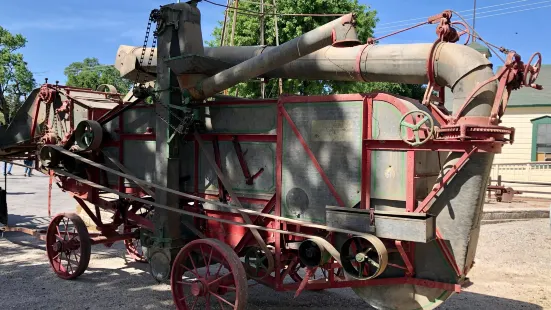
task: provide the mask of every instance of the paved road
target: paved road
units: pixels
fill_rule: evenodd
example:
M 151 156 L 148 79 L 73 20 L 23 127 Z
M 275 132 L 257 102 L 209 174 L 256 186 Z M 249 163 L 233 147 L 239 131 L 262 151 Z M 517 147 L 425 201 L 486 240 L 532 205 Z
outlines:
M 0 239 L 0 309 L 173 309 L 170 288 L 167 284 L 157 284 L 146 271 L 147 265 L 127 261 L 121 248 L 108 249 L 95 245 L 89 268 L 83 276 L 74 281 L 62 281 L 51 272 L 45 255 L 43 243 L 23 234 L 9 233 Z M 551 309 L 551 233 L 548 220 L 539 219 L 519 222 L 483 225 L 475 266 L 469 275 L 473 284 L 460 294 L 450 298 L 440 309 Z M 370 309 L 350 289 L 330 290 L 319 292 L 305 292 L 295 300 L 292 293 L 276 293 L 269 289 L 252 283 L 249 289 L 249 309 L 273 310 L 278 309 L 288 310 L 295 309 L 346 310 Z M 8 179 L 8 198 L 12 224 L 29 224 L 38 226 L 47 225 L 46 203 L 48 178 L 43 175 L 25 179 L 14 166 L 14 175 Z M 54 212 L 73 211 L 75 204 L 66 194 L 59 193 L 55 188 L 54 203 Z

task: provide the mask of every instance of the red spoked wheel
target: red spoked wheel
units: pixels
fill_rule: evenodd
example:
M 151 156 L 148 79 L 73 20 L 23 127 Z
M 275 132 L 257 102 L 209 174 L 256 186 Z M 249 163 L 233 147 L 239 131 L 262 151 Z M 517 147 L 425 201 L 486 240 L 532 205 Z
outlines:
M 466 38 L 464 42 L 463 41 L 463 45 L 467 45 L 469 42 L 471 38 L 471 35 L 469 27 L 463 22 L 457 21 L 451 23 L 453 28 L 455 28 L 458 32 L 458 37 L 460 37 L 464 35 L 466 35 Z M 461 27 L 456 27 L 459 26 Z
M 68 280 L 74 279 L 83 274 L 87 268 L 89 263 L 91 251 L 91 240 L 87 229 L 84 223 L 80 217 L 73 213 L 63 213 L 55 216 L 50 223 L 47 230 L 46 241 L 46 248 L 48 259 L 53 270 L 60 278 Z
M 174 262 L 171 273 L 171 288 L 174 302 L 178 310 L 229 309 L 241 310 L 246 308 L 248 292 L 246 273 L 242 263 L 238 256 L 227 244 L 215 239 L 199 239 L 191 242 L 181 249 Z
M 281 272 L 281 276 L 285 276 L 288 275 L 292 280 L 299 283 L 302 282 L 303 278 L 298 273 L 300 269 L 304 267 L 301 263 L 299 257 L 294 253 L 288 253 L 286 258 L 284 262 L 284 266 L 285 266 Z
M 143 251 L 138 227 L 134 225 L 128 224 L 123 225 L 123 233 L 136 233 L 136 238 L 124 240 L 125 247 L 128 254 L 134 261 L 142 263 L 146 263 L 147 259 Z
M 141 243 L 139 227 L 136 225 L 131 223 L 123 224 L 123 233 L 135 233 L 135 238 L 131 239 L 124 240 L 125 247 L 128 254 L 133 260 L 137 262 L 146 263 L 147 259 L 143 251 L 142 245 Z M 134 211 L 132 206 L 130 212 L 135 212 L 135 214 L 144 218 L 148 218 L 153 211 L 153 206 L 143 206 L 139 207 L 136 211 Z
M 542 62 L 542 58 L 541 54 L 538 52 L 532 55 L 528 62 L 525 66 L 525 70 L 524 85 L 527 86 L 531 86 L 536 81 L 540 71 Z M 534 62 L 535 59 L 535 64 Z

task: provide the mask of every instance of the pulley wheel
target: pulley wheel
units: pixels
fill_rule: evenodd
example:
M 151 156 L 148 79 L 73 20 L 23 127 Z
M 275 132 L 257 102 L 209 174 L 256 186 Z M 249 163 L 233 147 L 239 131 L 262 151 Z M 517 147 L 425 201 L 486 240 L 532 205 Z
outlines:
M 75 139 L 77 144 L 81 151 L 96 150 L 101 146 L 103 135 L 103 129 L 101 125 L 97 122 L 92 120 L 85 120 L 80 122 L 75 130 Z
M 58 277 L 68 280 L 74 279 L 84 273 L 88 266 L 91 252 L 91 240 L 87 229 L 84 223 L 80 217 L 73 213 L 63 213 L 55 216 L 50 223 L 47 230 L 46 239 L 46 251 L 51 267 Z
M 373 308 L 383 310 L 395 310 L 434 309 L 440 305 L 453 294 L 453 292 L 437 288 L 432 288 L 410 284 L 395 284 L 397 285 L 373 286 L 359 287 L 351 288 L 354 292 Z
M 52 168 L 58 166 L 60 162 L 60 153 L 55 150 L 47 145 L 44 145 L 44 146 L 40 148 L 39 154 L 39 158 L 41 163 L 43 167 L 48 168 Z
M 252 246 L 246 250 L 244 260 L 245 260 L 244 265 L 247 276 L 251 278 L 256 280 L 261 279 L 267 276 L 272 272 L 269 270 L 268 255 L 273 255 L 270 253 L 266 254 L 260 247 L 256 246 Z
M 68 155 L 62 154 L 61 159 L 61 163 L 66 171 L 70 173 L 78 176 L 85 177 L 85 164 L 84 164 L 73 157 Z
M 358 280 L 366 280 L 375 278 L 384 272 L 388 263 L 388 255 L 387 250 L 381 240 L 374 236 L 366 236 L 364 237 L 357 236 L 350 238 L 342 245 L 340 253 L 341 261 L 344 271 L 351 277 Z
M 150 270 L 150 273 L 157 282 L 161 283 L 166 281 L 169 279 L 171 270 L 170 263 L 170 259 L 165 252 L 161 249 L 153 252 L 150 256 L 148 261 Z
M 238 256 L 227 244 L 215 239 L 198 239 L 189 243 L 180 251 L 173 264 L 171 275 L 171 288 L 174 302 L 178 310 L 203 309 L 224 309 L 241 310 L 246 308 L 248 294 L 247 277 L 242 263 Z
M 114 93 L 118 93 L 116 87 L 110 84 L 100 84 L 96 89 L 96 91 L 101 92 Z

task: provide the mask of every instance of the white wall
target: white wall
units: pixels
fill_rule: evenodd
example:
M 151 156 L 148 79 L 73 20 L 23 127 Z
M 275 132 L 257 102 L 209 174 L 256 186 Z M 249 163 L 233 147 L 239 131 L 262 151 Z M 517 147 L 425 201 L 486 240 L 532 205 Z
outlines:
M 532 139 L 532 125 L 531 120 L 537 118 L 547 115 L 551 116 L 551 107 L 508 107 L 500 125 L 515 128 L 515 142 L 511 145 L 504 145 L 501 154 L 497 154 L 494 160 L 494 163 L 525 163 L 531 161 Z

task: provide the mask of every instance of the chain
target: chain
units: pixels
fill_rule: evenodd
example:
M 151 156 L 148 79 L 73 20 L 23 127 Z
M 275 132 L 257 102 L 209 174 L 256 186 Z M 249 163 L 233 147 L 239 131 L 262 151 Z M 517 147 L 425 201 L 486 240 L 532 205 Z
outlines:
M 51 106 L 51 103 L 47 103 L 46 106 L 45 120 L 45 124 L 46 130 L 45 131 L 50 129 L 49 122 Z
M 162 116 L 156 112 L 155 113 L 158 117 L 176 132 L 183 136 L 187 135 L 192 126 L 193 122 L 193 114 L 189 112 L 186 112 L 186 114 L 183 119 L 174 113 L 170 111 L 170 108 L 158 102 L 157 103 L 157 104 L 165 108 L 169 114 L 169 116 L 172 116 L 176 118 L 180 123 L 177 128 L 174 126 L 167 120 Z
M 184 136 L 188 134 L 192 126 L 193 122 L 193 113 L 187 112 L 183 119 L 171 111 L 169 107 L 155 100 L 155 95 L 153 95 L 154 103 L 159 105 L 165 108 L 169 116 L 172 116 L 177 119 L 180 123 L 177 127 L 173 125 L 165 118 L 154 110 L 154 112 L 159 119 L 160 119 L 176 132 Z M 153 10 L 150 15 L 147 27 L 141 54 L 139 64 L 140 70 L 138 70 L 135 82 L 138 86 L 136 87 L 143 87 L 143 83 L 139 80 L 141 73 L 141 68 L 144 61 L 152 25 L 152 23 L 159 20 L 160 16 L 160 10 Z M 150 66 L 153 60 L 155 47 L 156 47 L 158 34 L 157 31 L 159 26 L 158 21 L 157 23 L 156 29 L 153 33 L 152 45 L 149 56 L 147 65 Z
M 134 83 L 142 87 L 142 83 L 139 78 L 140 78 L 142 67 L 144 60 L 151 30 L 152 23 L 158 19 L 159 15 L 159 10 L 154 9 L 151 13 L 147 25 L 145 36 L 139 63 L 139 69 Z M 154 31 L 152 45 L 148 61 L 148 66 L 150 66 L 152 62 L 154 54 L 154 50 L 156 46 L 157 37 L 157 33 L 158 32 Z

